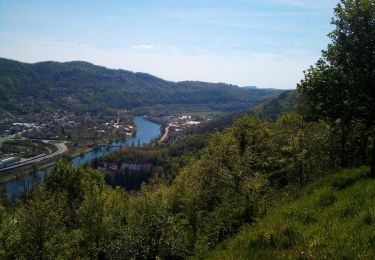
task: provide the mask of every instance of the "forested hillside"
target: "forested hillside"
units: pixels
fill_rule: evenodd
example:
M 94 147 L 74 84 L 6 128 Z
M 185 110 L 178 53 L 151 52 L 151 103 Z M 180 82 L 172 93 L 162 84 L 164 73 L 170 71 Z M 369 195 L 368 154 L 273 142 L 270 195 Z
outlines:
M 252 109 L 254 115 L 261 119 L 271 121 L 275 121 L 278 117 L 284 113 L 291 112 L 297 112 L 297 90 L 290 90 L 284 92 L 280 94 L 276 97 L 269 100 L 260 105 L 259 105 Z
M 0 58 L 0 109 L 12 112 L 26 113 L 35 112 L 48 108 L 63 109 L 76 112 L 94 111 L 110 108 L 131 109 L 149 107 L 157 105 L 166 107 L 202 110 L 227 111 L 232 112 L 245 110 L 252 106 L 259 104 L 283 91 L 280 90 L 252 89 L 246 89 L 222 83 L 187 82 L 170 82 L 145 73 L 134 73 L 129 71 L 108 69 L 85 62 L 68 62 L 64 63 L 52 62 L 45 62 L 30 64 Z

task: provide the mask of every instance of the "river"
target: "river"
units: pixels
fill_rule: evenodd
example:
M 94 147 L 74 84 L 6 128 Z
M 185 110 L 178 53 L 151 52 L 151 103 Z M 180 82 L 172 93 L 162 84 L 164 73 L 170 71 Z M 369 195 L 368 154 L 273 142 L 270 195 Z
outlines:
M 96 158 L 101 157 L 111 152 L 117 151 L 121 149 L 120 146 L 130 146 L 133 144 L 136 146 L 140 145 L 143 146 L 150 143 L 151 141 L 160 136 L 160 125 L 156 123 L 152 122 L 141 116 L 137 116 L 134 120 L 137 130 L 135 137 L 130 137 L 126 140 L 122 140 L 115 142 L 110 145 L 102 147 L 98 150 L 94 150 L 80 156 L 73 158 L 72 163 L 73 167 L 77 167 L 85 164 Z M 35 182 L 39 181 L 43 182 L 45 174 L 49 172 L 53 167 L 48 167 L 50 168 L 39 170 L 35 176 L 27 175 L 22 177 L 4 184 L 7 193 L 10 198 L 16 197 L 26 190 L 29 190 Z

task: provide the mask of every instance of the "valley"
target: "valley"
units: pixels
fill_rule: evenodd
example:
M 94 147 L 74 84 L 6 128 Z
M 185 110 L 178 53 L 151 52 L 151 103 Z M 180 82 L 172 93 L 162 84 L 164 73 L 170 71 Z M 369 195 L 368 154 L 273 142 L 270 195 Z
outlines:
M 45 62 L 30 64 L 0 58 L 0 122 L 0 159 L 4 160 L 2 171 L 14 169 L 20 166 L 31 165 L 35 168 L 51 163 L 51 158 L 58 158 L 64 153 L 68 156 L 76 157 L 82 154 L 118 141 L 132 139 L 138 130 L 133 120 L 134 116 L 142 114 L 149 115 L 150 119 L 161 123 L 165 130 L 160 142 L 169 145 L 175 142 L 186 133 L 186 128 L 211 120 L 222 115 L 242 112 L 253 106 L 276 96 L 284 91 L 274 89 L 242 88 L 232 85 L 191 81 L 181 82 L 171 82 L 143 73 L 135 73 L 123 70 L 113 70 L 83 62 L 69 62 L 65 63 Z M 39 140 L 52 140 L 59 151 L 36 151 L 34 145 Z M 33 153 L 24 153 L 11 143 L 19 138 L 30 142 L 24 149 L 34 149 Z M 39 142 L 44 146 L 48 145 L 46 141 Z M 63 144 L 66 148 L 60 149 Z
M 0 1 L 0 56 L 0 83 L 0 259 L 84 259 L 103 260 L 126 259 L 134 260 L 195 259 L 375 259 L 375 0 L 257 1 L 228 0 L 150 1 L 40 1 Z

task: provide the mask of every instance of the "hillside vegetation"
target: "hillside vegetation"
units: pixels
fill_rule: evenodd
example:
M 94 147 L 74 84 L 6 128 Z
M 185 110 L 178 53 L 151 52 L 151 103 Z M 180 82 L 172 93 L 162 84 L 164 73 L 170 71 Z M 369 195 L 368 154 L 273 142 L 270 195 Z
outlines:
M 289 201 L 275 207 L 263 218 L 250 225 L 243 228 L 240 233 L 233 238 L 224 242 L 213 251 L 205 255 L 197 256 L 198 259 L 375 259 L 375 180 L 369 177 L 369 168 L 363 167 L 361 168 L 344 170 L 324 178 L 301 190 L 295 196 L 290 196 Z
M 146 108 L 162 109 L 160 107 L 172 110 L 178 109 L 211 111 L 243 111 L 258 104 L 283 91 L 280 90 L 248 89 L 222 83 L 209 83 L 192 81 L 178 82 L 178 83 L 167 81 L 145 73 L 134 73 L 129 71 L 109 69 L 80 61 L 60 63 L 56 62 L 43 62 L 31 64 L 0 58 L 0 110 L 22 113 L 38 112 L 45 109 L 63 109 L 76 112 L 95 111 L 111 108 L 127 109 Z
M 297 112 L 297 90 L 290 90 L 284 92 L 273 98 L 259 105 L 252 109 L 254 115 L 261 119 L 271 121 L 275 121 L 278 117 L 284 113 L 293 112 Z

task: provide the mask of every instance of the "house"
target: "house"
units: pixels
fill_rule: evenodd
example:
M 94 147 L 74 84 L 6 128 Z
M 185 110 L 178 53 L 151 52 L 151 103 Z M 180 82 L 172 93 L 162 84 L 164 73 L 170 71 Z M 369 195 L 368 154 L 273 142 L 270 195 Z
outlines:
M 125 170 L 140 172 L 138 171 L 147 172 L 151 172 L 153 168 L 153 164 L 149 163 L 131 163 L 125 162 L 121 164 L 121 169 Z
M 118 166 L 117 163 L 109 163 L 107 167 L 108 170 L 113 171 L 117 171 L 118 170 Z

